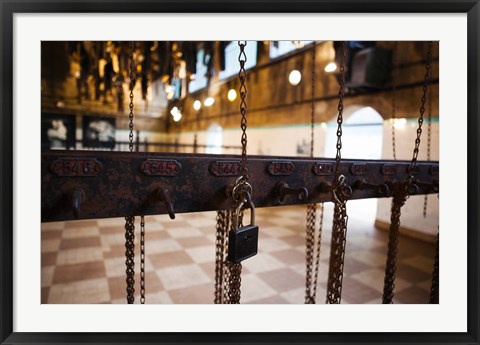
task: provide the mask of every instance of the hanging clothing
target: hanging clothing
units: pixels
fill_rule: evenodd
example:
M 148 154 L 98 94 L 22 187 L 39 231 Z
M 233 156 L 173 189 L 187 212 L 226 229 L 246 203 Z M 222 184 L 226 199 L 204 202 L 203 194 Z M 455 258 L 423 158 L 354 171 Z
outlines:
M 196 65 L 197 67 L 197 42 L 193 41 L 187 41 L 189 42 L 184 42 L 183 59 L 185 60 L 187 73 L 196 74 L 197 72 Z
M 232 43 L 232 41 L 221 41 L 220 44 L 220 52 L 219 56 L 220 70 L 223 71 L 226 69 L 226 50 L 228 45 Z

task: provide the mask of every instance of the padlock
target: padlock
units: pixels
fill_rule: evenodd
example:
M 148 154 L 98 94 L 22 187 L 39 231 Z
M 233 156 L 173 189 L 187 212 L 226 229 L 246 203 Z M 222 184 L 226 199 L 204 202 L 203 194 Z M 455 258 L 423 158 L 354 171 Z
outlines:
M 238 263 L 257 254 L 258 246 L 258 226 L 254 225 L 255 221 L 255 209 L 250 197 L 238 203 L 233 220 L 233 229 L 229 231 L 228 252 L 227 259 L 229 262 Z M 245 204 L 251 209 L 251 216 L 250 225 L 239 227 L 239 222 L 240 214 Z

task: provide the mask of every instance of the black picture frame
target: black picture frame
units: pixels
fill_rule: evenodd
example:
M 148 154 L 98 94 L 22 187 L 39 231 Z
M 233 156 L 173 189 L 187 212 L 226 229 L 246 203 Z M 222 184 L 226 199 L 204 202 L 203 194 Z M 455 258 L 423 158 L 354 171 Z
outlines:
M 479 344 L 479 249 L 478 223 L 479 168 L 478 164 L 479 146 L 478 138 L 480 131 L 478 116 L 479 72 L 479 22 L 480 6 L 478 0 L 402 1 L 303 0 L 295 1 L 246 0 L 220 1 L 214 0 L 194 1 L 156 0 L 131 2 L 102 0 L 98 1 L 70 2 L 65 0 L 35 1 L 0 0 L 1 12 L 1 77 L 0 102 L 2 106 L 1 125 L 1 162 L 0 189 L 1 200 L 0 261 L 0 340 L 2 344 L 141 344 L 200 344 L 223 343 L 254 344 L 281 343 L 285 344 L 318 343 L 353 344 L 389 343 L 402 344 Z M 170 13 L 187 11 L 193 13 L 224 13 L 228 12 L 247 13 L 251 12 L 260 13 L 282 12 L 291 13 L 466 13 L 468 20 L 468 82 L 468 188 L 467 198 L 468 206 L 468 260 L 467 285 L 468 289 L 467 332 L 461 333 L 23 333 L 13 332 L 13 228 L 13 183 L 15 176 L 13 169 L 13 153 L 15 148 L 13 144 L 13 17 L 15 13 Z
M 115 146 L 115 126 L 116 122 L 114 117 L 98 116 L 92 116 L 82 115 L 82 144 L 84 148 L 108 148 L 113 149 Z
M 75 115 L 70 115 L 46 113 L 42 113 L 41 118 L 41 149 L 75 149 L 76 145 L 76 120 Z

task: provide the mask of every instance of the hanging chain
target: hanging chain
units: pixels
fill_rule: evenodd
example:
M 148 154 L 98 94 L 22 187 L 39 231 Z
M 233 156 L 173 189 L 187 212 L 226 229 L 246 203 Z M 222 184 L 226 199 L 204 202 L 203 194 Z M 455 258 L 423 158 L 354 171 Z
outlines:
M 315 228 L 316 218 L 316 212 L 317 206 L 315 203 L 307 204 L 307 215 L 306 238 L 306 252 L 305 267 L 306 271 L 305 292 L 305 304 L 315 304 L 315 301 L 312 297 L 312 279 L 313 267 L 314 245 Z
M 343 103 L 344 95 L 345 71 L 346 49 L 346 42 L 342 42 L 342 47 L 340 63 L 340 85 L 337 124 L 338 124 L 337 133 L 337 147 L 334 188 L 332 192 L 334 201 L 334 212 L 331 243 L 327 289 L 327 304 L 337 304 L 341 302 L 341 296 L 343 276 L 344 261 L 348 218 L 346 207 L 346 203 L 351 194 L 351 189 L 345 183 L 345 177 L 340 174 L 340 166 L 342 142 Z
M 316 301 L 316 297 L 317 287 L 318 277 L 320 258 L 320 253 L 321 239 L 323 227 L 324 210 L 324 206 L 323 202 L 320 206 L 320 218 L 319 229 L 317 237 L 317 248 L 315 260 L 315 265 L 313 282 L 313 290 L 311 295 L 314 302 Z
M 130 152 L 132 152 L 134 147 L 133 142 L 133 118 L 134 120 L 133 111 L 134 108 L 133 99 L 134 98 L 133 91 L 135 83 L 134 74 L 134 56 L 135 44 L 133 41 L 131 44 L 130 64 L 129 69 L 130 67 L 129 75 L 130 79 L 130 83 L 129 87 L 130 91 L 129 97 L 130 95 L 130 101 L 129 110 L 130 108 L 129 117 L 129 148 Z
M 311 134 L 310 153 L 310 157 L 314 157 L 314 134 L 315 112 L 315 80 L 316 58 L 316 54 L 315 43 L 313 43 L 312 54 L 312 70 L 311 91 Z
M 216 239 L 216 245 L 215 268 L 215 286 L 214 303 L 219 304 L 223 303 L 224 271 L 224 266 L 226 255 L 225 247 L 227 247 L 226 242 L 228 238 L 227 234 L 229 227 L 229 211 L 225 210 L 218 210 L 217 212 Z
M 415 147 L 414 147 L 412 160 L 410 166 L 410 178 L 413 178 L 413 173 L 416 166 L 420 143 L 420 140 L 422 132 L 423 117 L 425 112 L 425 105 L 427 98 L 427 92 L 429 87 L 430 81 L 430 73 L 432 57 L 432 52 L 433 42 L 429 40 L 428 45 L 428 49 L 426 65 L 426 70 L 424 78 L 423 90 L 423 94 L 421 100 L 420 115 L 418 121 L 417 136 L 415 140 Z
M 344 86 L 345 78 L 345 70 L 346 48 L 346 43 L 345 40 L 342 44 L 340 64 L 340 69 L 339 67 L 340 75 L 340 81 L 338 111 L 337 123 L 338 125 L 336 135 L 337 135 L 336 154 L 335 178 L 337 180 L 340 174 L 341 149 L 342 147 L 342 134 L 343 112 Z
M 242 177 L 244 182 L 247 182 L 249 178 L 249 175 L 247 163 L 247 136 L 246 132 L 247 126 L 247 119 L 246 115 L 247 111 L 246 95 L 247 97 L 246 78 L 246 74 L 245 65 L 247 58 L 245 51 L 245 46 L 247 45 L 247 41 L 239 41 L 238 44 L 240 48 L 240 51 L 238 59 L 240 66 L 239 74 L 238 74 L 240 82 L 240 87 L 239 91 L 241 100 L 240 105 L 240 112 L 242 116 L 241 121 L 242 136 L 241 137 L 242 152 L 241 161 L 241 171 Z
M 135 273 L 134 270 L 135 245 L 134 241 L 135 237 L 135 217 L 132 216 L 125 217 L 125 231 L 126 263 L 127 301 L 129 304 L 133 304 L 135 299 L 134 294 Z M 129 148 L 131 153 L 133 150 L 133 59 L 134 43 L 132 42 L 130 58 L 130 102 L 129 125 L 130 132 L 129 137 Z
M 396 160 L 396 144 L 395 131 L 396 109 L 396 79 L 398 75 L 398 66 L 397 57 L 398 43 L 399 42 L 395 41 L 392 54 L 392 111 L 391 120 L 392 134 L 392 144 L 393 160 Z
M 314 248 L 314 242 L 316 219 L 316 211 L 317 207 L 316 203 L 307 204 L 306 245 L 306 250 L 305 267 L 306 271 L 305 292 L 305 304 L 312 304 L 316 303 L 312 296 L 311 288 L 312 284 L 313 264 Z M 312 56 L 312 69 L 311 92 L 311 116 L 310 157 L 313 157 L 314 147 L 314 128 L 315 114 L 314 110 L 315 102 L 314 100 L 315 96 L 315 47 L 314 45 Z
M 319 232 L 317 236 L 317 242 L 315 246 L 315 233 L 317 204 L 313 203 L 307 205 L 306 245 L 306 254 L 305 265 L 306 273 L 305 296 L 305 304 L 316 304 L 316 293 L 318 277 L 320 247 L 323 219 L 323 204 L 321 207 L 322 212 L 321 214 Z M 315 44 L 312 50 L 312 70 L 311 93 L 311 134 L 310 157 L 313 157 L 314 153 L 314 134 L 315 112 L 315 70 L 316 66 L 315 59 L 316 57 Z M 315 256 L 315 263 L 314 260 L 314 254 Z
M 128 304 L 133 304 L 135 299 L 134 294 L 135 290 L 134 287 L 135 279 L 134 264 L 134 260 L 135 252 L 134 254 L 135 242 L 134 244 L 135 236 L 135 227 L 134 222 L 135 218 L 132 216 L 128 216 L 130 217 L 125 217 L 126 222 L 125 225 L 125 240 L 126 272 L 126 281 L 127 285 L 126 289 L 127 295 L 127 300 Z
M 434 268 L 432 276 L 432 282 L 430 295 L 430 299 L 429 303 L 432 304 L 438 304 L 439 302 L 439 234 L 437 234 L 436 245 L 436 253 L 434 265 Z
M 412 160 L 409 169 L 409 176 L 405 181 L 395 182 L 393 189 L 393 197 L 391 211 L 391 221 L 389 233 L 389 238 L 387 258 L 385 272 L 384 287 L 382 301 L 383 304 L 389 304 L 393 303 L 395 280 L 397 255 L 400 229 L 400 223 L 401 209 L 410 195 L 410 190 L 414 177 L 414 170 L 416 166 L 422 131 L 423 118 L 425 111 L 425 104 L 429 87 L 432 51 L 433 42 L 429 41 L 428 46 L 427 59 L 425 68 L 426 68 L 423 87 L 423 94 L 421 100 L 420 115 L 418 121 L 417 136 L 415 140 L 415 145 Z
M 431 161 L 431 134 L 432 112 L 432 87 L 429 87 L 428 94 L 428 106 L 427 127 L 427 161 Z M 423 216 L 425 219 L 427 214 L 428 198 L 428 194 L 425 194 L 424 199 L 423 212 Z
M 396 270 L 396 266 L 398 247 L 400 223 L 401 209 L 407 200 L 408 194 L 407 184 L 403 183 L 394 184 L 393 197 L 391 208 L 391 219 L 389 235 L 388 249 L 386 265 L 382 301 L 383 304 L 389 304 L 393 303 Z
M 140 235 L 140 300 L 141 304 L 145 304 L 145 223 L 144 216 L 141 216 L 141 220 L 140 224 L 141 228 Z
M 227 249 L 224 252 L 224 279 L 223 304 L 239 304 L 241 295 L 241 279 L 242 263 L 233 263 L 226 260 L 227 254 Z M 233 217 L 235 217 L 235 212 L 231 210 L 227 212 L 227 221 L 225 224 L 227 230 L 226 233 L 228 233 L 228 230 L 234 230 L 234 224 Z M 243 226 L 243 211 L 241 211 L 239 217 L 237 226 Z M 226 235 L 227 239 L 225 241 L 225 248 L 228 248 L 228 235 Z
M 229 291 L 228 292 L 228 304 L 239 304 L 240 302 L 241 292 L 240 287 L 241 289 L 241 279 L 242 263 L 232 263 L 228 262 L 227 267 L 229 271 L 228 278 Z
M 226 220 L 224 214 L 217 216 L 216 268 L 215 295 L 215 303 L 236 304 L 240 303 L 241 287 L 241 273 L 242 267 L 241 263 L 233 263 L 226 261 L 226 249 L 229 240 L 221 236 L 227 237 L 226 231 L 221 235 L 222 229 L 233 228 L 233 218 L 235 215 L 233 211 L 227 211 Z M 247 128 L 247 107 L 246 96 L 247 96 L 245 64 L 247 60 L 245 49 L 248 41 L 238 41 L 240 52 L 238 58 L 240 69 L 238 74 L 240 82 L 240 98 L 241 128 L 242 132 L 241 141 L 242 148 L 241 165 L 241 176 L 237 180 L 232 192 L 233 199 L 236 201 L 243 200 L 245 193 L 251 195 L 252 187 L 248 182 L 249 178 L 249 173 L 247 163 L 247 136 L 246 132 Z M 239 226 L 241 223 L 241 216 L 239 220 Z

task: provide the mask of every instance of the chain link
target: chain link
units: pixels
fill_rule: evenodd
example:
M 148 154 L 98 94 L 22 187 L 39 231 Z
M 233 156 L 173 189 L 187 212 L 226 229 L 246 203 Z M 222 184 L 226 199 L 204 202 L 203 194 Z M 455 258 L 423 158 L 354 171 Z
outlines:
M 141 304 L 145 304 L 145 222 L 143 214 L 141 217 L 140 228 L 140 300 Z
M 315 302 L 316 298 L 317 287 L 318 277 L 320 258 L 321 238 L 323 230 L 324 207 L 324 206 L 323 202 L 320 206 L 320 218 L 319 229 L 317 237 L 317 247 L 315 261 L 314 276 L 312 284 L 313 287 L 312 296 L 313 301 Z
M 437 234 L 436 245 L 436 253 L 434 265 L 434 268 L 432 276 L 432 282 L 430 295 L 430 299 L 429 303 L 432 304 L 439 304 L 439 234 Z
M 228 278 L 229 278 L 228 283 L 229 287 L 228 296 L 228 304 L 239 304 L 240 302 L 241 292 L 240 287 L 241 289 L 241 279 L 242 263 L 235 263 L 227 262 L 227 267 L 229 271 Z
M 396 79 L 398 75 L 398 64 L 397 59 L 398 43 L 399 42 L 395 41 L 392 54 L 392 113 L 391 117 L 392 121 L 391 120 L 392 134 L 392 146 L 393 160 L 396 160 L 396 145 L 395 130 L 396 108 Z
M 241 263 L 232 263 L 227 261 L 228 239 L 228 234 L 230 230 L 235 230 L 233 227 L 233 217 L 235 217 L 235 212 L 231 210 L 222 210 L 217 211 L 216 240 L 215 271 L 215 281 L 214 304 L 239 304 L 241 295 L 241 273 L 242 267 Z M 243 212 L 241 212 L 238 226 L 242 226 L 243 222 Z
M 428 106 L 427 127 L 427 161 L 431 161 L 431 134 L 432 112 L 432 87 L 429 87 L 428 94 Z M 428 194 L 425 194 L 424 199 L 423 212 L 423 216 L 425 219 L 427 214 L 428 200 Z M 431 80 L 431 75 L 430 78 Z
M 214 304 L 221 304 L 223 300 L 224 270 L 225 252 L 227 236 L 227 232 L 229 227 L 228 223 L 229 219 L 228 215 L 230 211 L 224 210 L 219 210 L 217 212 L 216 239 L 216 244 L 215 267 L 215 285 Z
M 346 203 L 335 202 L 331 244 L 330 252 L 329 269 L 327 288 L 327 297 L 326 304 L 339 304 L 341 301 L 341 297 L 343 277 L 344 260 L 346 241 L 346 233 L 348 221 L 348 218 L 346 210 Z
M 239 91 L 241 100 L 240 105 L 240 112 L 242 116 L 241 121 L 242 136 L 241 137 L 242 152 L 241 161 L 241 171 L 242 177 L 244 182 L 247 182 L 249 178 L 249 173 L 247 163 L 247 136 L 246 132 L 247 126 L 247 119 L 246 115 L 247 111 L 247 107 L 246 98 L 247 94 L 246 81 L 246 74 L 245 65 L 247 58 L 245 51 L 245 46 L 247 45 L 247 41 L 237 41 L 240 48 L 240 51 L 238 59 L 240 66 L 239 74 L 238 74 L 240 82 L 240 87 Z
M 130 81 L 129 86 L 130 92 L 129 96 L 130 98 L 129 111 L 130 109 L 129 116 L 129 148 L 130 152 L 132 152 L 134 147 L 133 142 L 133 118 L 134 120 L 133 113 L 134 106 L 133 102 L 134 96 L 133 91 L 135 84 L 136 81 L 134 77 L 134 59 L 135 43 L 133 42 L 132 41 L 131 46 L 130 62 L 129 69 L 130 69 L 129 73 Z
M 315 231 L 317 215 L 317 204 L 313 203 L 307 205 L 306 243 L 306 253 L 305 266 L 306 272 L 305 295 L 305 304 L 316 304 L 316 293 L 318 277 L 319 260 L 321 237 L 323 221 L 323 203 L 321 206 L 321 214 L 319 232 L 317 236 L 317 241 L 315 246 Z M 315 74 L 316 64 L 315 60 L 316 56 L 315 44 L 312 49 L 312 61 L 311 100 L 311 134 L 310 157 L 313 157 L 314 153 L 314 134 L 315 112 Z
M 340 78 L 339 82 L 340 86 L 339 91 L 339 95 L 338 112 L 337 123 L 338 125 L 336 133 L 337 137 L 336 150 L 337 148 L 336 155 L 335 178 L 337 179 L 339 175 L 340 171 L 341 152 L 342 144 L 342 132 L 343 114 L 344 104 L 343 106 L 344 94 L 345 72 L 346 48 L 346 43 L 344 40 L 342 43 L 340 59 L 340 65 L 339 69 L 340 73 Z
M 126 243 L 125 241 L 126 271 L 126 280 L 127 286 L 126 290 L 127 294 L 127 300 L 128 304 L 133 304 L 135 299 L 134 295 L 135 289 L 134 290 L 135 279 L 134 264 L 134 260 L 135 252 L 134 254 L 135 244 L 134 242 L 135 238 L 135 224 L 134 226 L 135 217 L 131 216 L 125 218 L 126 221 L 125 226 L 125 235 Z
M 393 303 L 396 270 L 396 266 L 398 247 L 400 223 L 401 209 L 405 203 L 408 197 L 408 183 L 400 183 L 394 184 L 393 198 L 391 208 L 391 221 L 389 233 L 388 251 L 385 271 L 384 286 L 382 300 L 382 304 L 389 304 Z
M 389 238 L 387 258 L 385 272 L 384 287 L 382 303 L 387 304 L 393 303 L 397 257 L 400 226 L 401 209 L 410 195 L 410 188 L 414 178 L 414 170 L 416 166 L 422 131 L 423 118 L 425 111 L 425 106 L 427 94 L 429 88 L 433 41 L 429 41 L 428 46 L 427 59 L 425 68 L 426 68 L 423 87 L 423 94 L 421 100 L 420 114 L 418 121 L 417 136 L 415 140 L 415 146 L 411 163 L 409 169 L 409 176 L 405 181 L 395 182 L 393 188 L 393 196 L 391 212 L 391 221 L 389 233 Z
M 334 188 L 332 192 L 334 201 L 334 212 L 331 243 L 326 304 L 337 304 L 341 302 L 341 296 L 343 276 L 344 261 L 348 218 L 346 207 L 346 203 L 351 194 L 351 190 L 345 183 L 345 177 L 340 174 L 340 168 L 342 141 L 343 104 L 344 94 L 345 72 L 346 48 L 346 42 L 343 40 L 340 59 L 340 82 L 338 112 L 337 122 L 338 126 L 337 131 L 337 147 Z
M 306 233 L 306 252 L 305 267 L 306 271 L 305 300 L 305 304 L 313 304 L 316 302 L 312 297 L 312 280 L 313 266 L 314 246 L 314 242 L 316 217 L 316 213 L 317 205 L 314 203 L 307 205 L 307 218 Z
M 416 166 L 420 143 L 420 140 L 422 132 L 423 118 L 425 111 L 425 105 L 427 98 L 427 92 L 429 87 L 430 81 L 430 72 L 432 60 L 432 52 L 433 42 L 429 40 L 428 45 L 428 49 L 426 65 L 426 70 L 424 78 L 423 90 L 423 94 L 421 100 L 420 115 L 418 121 L 417 136 L 415 140 L 415 147 L 414 147 L 412 160 L 410 166 L 410 177 L 413 178 L 413 172 Z
M 313 43 L 312 54 L 312 70 L 311 91 L 311 136 L 310 153 L 310 157 L 314 157 L 314 134 L 315 112 L 315 84 L 316 54 L 316 49 L 315 43 Z

